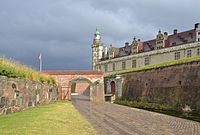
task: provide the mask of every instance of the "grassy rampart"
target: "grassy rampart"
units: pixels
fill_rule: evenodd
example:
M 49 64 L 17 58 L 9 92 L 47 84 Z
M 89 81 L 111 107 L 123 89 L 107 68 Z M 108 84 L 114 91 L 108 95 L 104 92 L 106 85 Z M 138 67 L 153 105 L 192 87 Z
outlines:
M 176 65 L 180 64 L 187 63 L 194 61 L 200 61 L 200 56 L 194 56 L 196 57 L 184 58 L 182 59 L 169 61 L 157 64 L 153 64 L 141 67 L 133 68 L 131 68 L 124 70 L 117 71 L 105 73 L 105 75 L 103 76 L 108 77 L 113 75 L 117 75 L 126 73 L 140 71 L 144 70 L 148 70 L 156 68 L 160 68 L 168 66 Z
M 32 69 L 32 68 L 18 63 L 14 61 L 3 58 L 0 58 L 0 75 L 2 76 L 6 76 L 10 78 L 19 78 L 23 79 L 28 80 L 38 81 L 42 83 L 46 83 L 56 85 L 56 81 L 51 77 L 48 75 L 44 74 Z

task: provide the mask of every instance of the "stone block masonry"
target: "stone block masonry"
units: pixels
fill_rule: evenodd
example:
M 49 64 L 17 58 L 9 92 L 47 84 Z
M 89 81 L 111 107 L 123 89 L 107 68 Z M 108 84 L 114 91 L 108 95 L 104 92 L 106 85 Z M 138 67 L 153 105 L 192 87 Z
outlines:
M 124 79 L 123 84 L 123 91 L 122 96 L 123 98 L 132 99 L 143 99 L 148 101 L 151 102 L 163 104 L 167 104 L 171 106 L 175 109 L 179 111 L 184 110 L 192 111 L 200 114 L 200 61 L 196 61 L 188 63 L 160 68 L 159 68 L 143 71 L 128 73 L 122 75 L 123 79 Z
M 43 84 L 39 82 L 31 81 L 20 79 L 9 78 L 2 76 L 0 76 L 0 115 L 4 114 L 8 114 L 20 111 L 30 107 L 33 107 L 38 106 L 42 104 L 46 104 L 58 100 L 59 94 L 59 89 L 58 87 L 46 84 Z

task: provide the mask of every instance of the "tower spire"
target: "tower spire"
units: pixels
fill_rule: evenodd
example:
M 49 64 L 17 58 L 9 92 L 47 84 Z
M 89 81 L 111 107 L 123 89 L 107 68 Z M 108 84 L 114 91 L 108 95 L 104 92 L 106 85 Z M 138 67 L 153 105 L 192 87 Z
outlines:
M 94 35 L 95 37 L 95 39 L 100 39 L 101 37 L 100 38 L 100 33 L 97 27 L 96 30 L 96 31 Z
M 94 36 L 92 47 L 92 55 L 93 53 L 92 61 L 93 65 L 92 63 L 93 67 L 93 70 L 98 70 L 98 66 L 97 65 L 99 61 L 100 61 L 103 56 L 103 44 L 101 43 L 101 39 L 99 30 L 96 28 L 96 30 Z

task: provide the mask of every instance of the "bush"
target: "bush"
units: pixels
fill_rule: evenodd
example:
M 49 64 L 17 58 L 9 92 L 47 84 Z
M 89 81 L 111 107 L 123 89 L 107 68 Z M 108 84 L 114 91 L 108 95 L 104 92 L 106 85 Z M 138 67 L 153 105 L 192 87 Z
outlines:
M 154 103 L 148 102 L 144 100 L 136 99 L 138 100 L 124 99 L 116 99 L 114 103 L 128 106 L 142 109 L 151 110 L 159 110 L 164 111 L 169 110 L 167 111 L 171 110 L 175 110 L 170 106 L 165 104 Z

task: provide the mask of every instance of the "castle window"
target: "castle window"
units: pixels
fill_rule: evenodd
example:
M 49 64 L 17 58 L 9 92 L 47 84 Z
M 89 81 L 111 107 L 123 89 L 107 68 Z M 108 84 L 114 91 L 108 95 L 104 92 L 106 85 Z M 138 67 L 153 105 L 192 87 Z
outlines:
M 192 55 L 192 51 L 191 50 L 187 50 L 187 57 L 191 57 Z
M 104 68 L 105 72 L 109 71 L 108 70 L 108 65 L 106 64 L 105 63 Z
M 123 61 L 122 64 L 122 68 L 123 70 L 126 69 L 126 61 Z
M 163 47 L 162 46 L 158 46 L 157 49 L 162 49 Z
M 132 60 L 132 68 L 135 68 L 136 66 L 136 60 Z
M 181 59 L 180 58 L 180 52 L 175 52 L 175 60 Z
M 198 48 L 197 50 L 197 54 L 199 57 L 200 53 L 200 48 Z
M 150 64 L 150 57 L 146 57 L 144 60 L 144 62 L 145 66 Z
M 101 70 L 101 66 L 99 66 L 99 70 Z
M 115 63 L 113 63 L 113 71 L 115 71 Z
M 200 38 L 198 38 L 198 42 L 200 42 Z

